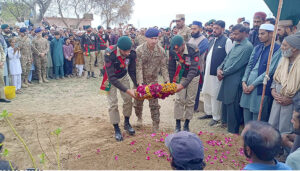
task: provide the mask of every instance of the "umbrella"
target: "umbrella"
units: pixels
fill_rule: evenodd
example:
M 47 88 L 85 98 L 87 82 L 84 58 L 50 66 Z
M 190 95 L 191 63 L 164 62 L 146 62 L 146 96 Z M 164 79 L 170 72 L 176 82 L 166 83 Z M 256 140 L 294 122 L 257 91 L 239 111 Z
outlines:
M 293 24 L 296 25 L 297 25 L 300 19 L 300 0 L 283 0 L 283 4 L 282 9 L 280 16 L 280 20 L 293 20 Z M 276 15 L 277 17 L 277 12 L 279 4 L 279 0 L 264 0 L 264 1 L 267 5 L 275 17 Z

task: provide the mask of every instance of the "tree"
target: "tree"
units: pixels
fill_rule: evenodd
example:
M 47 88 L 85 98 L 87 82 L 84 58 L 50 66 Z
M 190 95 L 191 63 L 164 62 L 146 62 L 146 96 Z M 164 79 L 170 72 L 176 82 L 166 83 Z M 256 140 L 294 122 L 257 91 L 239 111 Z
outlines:
M 105 20 L 104 21 L 103 23 L 105 23 L 107 27 L 111 25 L 109 24 L 116 24 L 120 22 L 126 22 L 130 19 L 131 15 L 133 12 L 134 0 L 95 0 L 99 9 L 98 9 L 101 13 L 101 18 Z
M 39 23 L 43 19 L 45 14 L 50 6 L 50 5 L 52 1 L 53 0 L 22 0 L 22 2 L 26 4 L 31 10 L 33 17 L 36 23 Z M 37 7 L 38 5 L 38 8 Z M 38 13 L 37 11 L 38 10 Z
M 1 13 L 1 18 L 2 18 L 7 21 L 16 21 L 21 22 L 25 20 L 23 19 L 27 16 L 29 17 L 30 12 L 30 8 L 20 0 L 4 0 L 6 1 L 2 1 L 1 4 L 3 10 Z

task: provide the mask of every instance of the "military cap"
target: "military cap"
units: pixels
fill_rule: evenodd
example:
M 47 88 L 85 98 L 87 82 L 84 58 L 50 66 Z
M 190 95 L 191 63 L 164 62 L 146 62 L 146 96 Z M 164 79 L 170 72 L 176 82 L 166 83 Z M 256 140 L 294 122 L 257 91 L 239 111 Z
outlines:
M 25 33 L 27 29 L 26 27 L 22 27 L 21 29 L 20 27 L 20 32 L 23 33 Z
M 185 19 L 185 14 L 176 14 L 176 20 L 178 20 Z
M 1 27 L 1 29 L 5 29 L 9 27 L 9 25 L 7 24 L 2 24 Z
M 150 28 L 146 31 L 145 36 L 145 37 L 150 38 L 154 37 L 158 37 L 159 33 L 159 30 L 155 28 Z
M 38 33 L 42 31 L 42 29 L 38 27 L 38 28 L 35 29 L 35 33 Z
M 132 46 L 132 42 L 130 38 L 127 36 L 123 36 L 119 38 L 117 43 L 117 47 L 121 49 L 122 50 L 130 50 Z
M 182 36 L 178 35 L 177 35 L 173 37 L 171 41 L 171 49 L 177 48 L 181 46 L 182 45 L 184 41 Z

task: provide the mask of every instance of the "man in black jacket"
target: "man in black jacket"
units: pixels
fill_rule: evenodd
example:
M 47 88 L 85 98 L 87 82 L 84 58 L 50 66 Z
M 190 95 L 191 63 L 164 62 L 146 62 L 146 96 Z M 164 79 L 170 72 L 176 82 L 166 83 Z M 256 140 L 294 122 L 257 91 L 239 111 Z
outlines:
M 177 83 L 177 91 L 175 103 L 174 108 L 174 117 L 176 120 L 176 125 L 175 132 L 179 132 L 181 129 L 181 119 L 185 119 L 184 127 L 184 131 L 189 131 L 189 123 L 193 116 L 195 99 L 197 91 L 200 74 L 198 69 L 199 55 L 200 57 L 199 49 L 195 46 L 191 44 L 185 42 L 181 36 L 177 35 L 177 36 L 173 37 L 171 41 L 171 46 L 169 64 L 169 73 L 170 81 Z
M 117 89 L 119 89 L 121 96 L 123 100 L 123 114 L 125 118 L 124 123 L 124 129 L 131 135 L 135 135 L 135 130 L 131 126 L 129 122 L 130 117 L 132 112 L 132 105 L 133 105 L 131 97 L 135 98 L 135 94 L 134 90 L 130 89 L 129 75 L 130 76 L 135 86 L 137 86 L 136 79 L 136 55 L 135 51 L 131 50 L 132 42 L 128 36 L 124 36 L 119 39 L 117 45 L 111 46 L 106 49 L 104 59 L 105 57 L 105 73 L 101 87 L 102 90 L 108 91 L 107 99 L 108 98 L 110 120 L 114 127 L 115 131 L 115 137 L 117 141 L 122 141 L 123 139 L 119 126 L 120 118 L 118 107 Z

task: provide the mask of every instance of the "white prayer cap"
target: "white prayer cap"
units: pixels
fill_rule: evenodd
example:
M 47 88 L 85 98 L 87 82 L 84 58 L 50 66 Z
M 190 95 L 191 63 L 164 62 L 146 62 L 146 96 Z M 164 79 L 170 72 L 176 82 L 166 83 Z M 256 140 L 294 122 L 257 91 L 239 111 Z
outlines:
M 50 30 L 55 30 L 55 28 L 53 27 L 51 27 Z
M 260 27 L 260 29 L 270 31 L 274 31 L 274 25 L 272 24 L 262 24 Z

